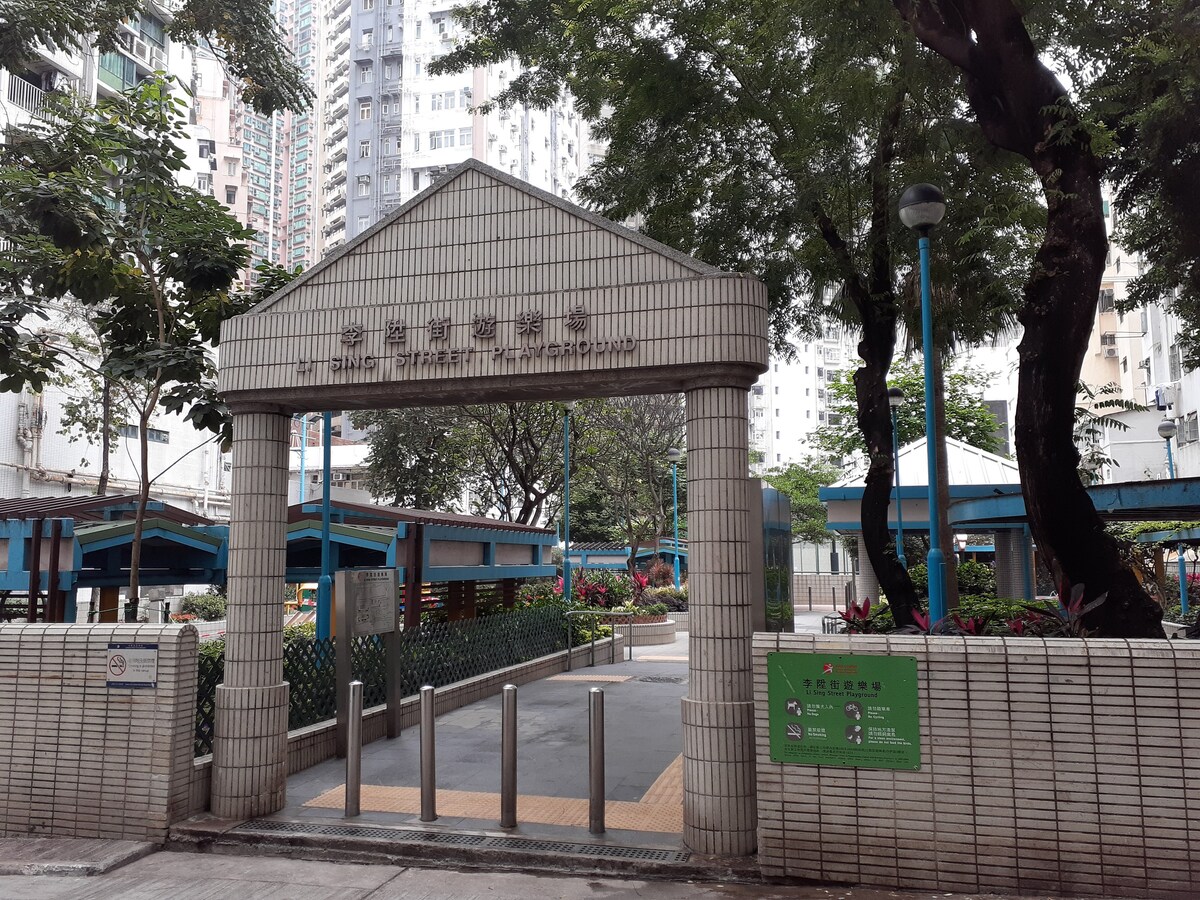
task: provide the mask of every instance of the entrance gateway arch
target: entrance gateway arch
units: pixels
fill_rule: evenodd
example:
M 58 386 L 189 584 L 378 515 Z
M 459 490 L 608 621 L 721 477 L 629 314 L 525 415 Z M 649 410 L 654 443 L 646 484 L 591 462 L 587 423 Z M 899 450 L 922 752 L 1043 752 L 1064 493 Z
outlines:
M 288 686 L 283 682 L 281 598 L 285 568 L 289 416 L 295 412 L 583 398 L 673 392 L 686 394 L 689 489 L 690 587 L 689 690 L 682 704 L 684 767 L 684 841 L 694 852 L 740 856 L 754 852 L 756 826 L 752 684 L 747 391 L 768 363 L 766 288 L 756 279 L 715 269 L 478 162 L 470 160 L 253 310 L 224 323 L 220 353 L 220 390 L 234 414 L 233 482 L 228 577 L 229 600 L 224 684 L 218 688 L 211 803 L 214 815 L 244 819 L 276 811 L 285 804 Z

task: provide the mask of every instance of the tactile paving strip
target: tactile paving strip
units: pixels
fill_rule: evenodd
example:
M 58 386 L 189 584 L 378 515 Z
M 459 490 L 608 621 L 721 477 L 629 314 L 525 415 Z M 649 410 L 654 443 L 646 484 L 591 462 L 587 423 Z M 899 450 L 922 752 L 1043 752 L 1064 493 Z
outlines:
M 691 854 L 685 851 L 541 840 L 512 837 L 494 837 L 485 835 L 448 833 L 353 825 L 338 825 L 270 820 L 252 820 L 232 829 L 232 833 L 255 833 L 298 834 L 337 837 L 356 837 L 418 843 L 433 843 L 509 850 L 676 863 L 688 862 Z

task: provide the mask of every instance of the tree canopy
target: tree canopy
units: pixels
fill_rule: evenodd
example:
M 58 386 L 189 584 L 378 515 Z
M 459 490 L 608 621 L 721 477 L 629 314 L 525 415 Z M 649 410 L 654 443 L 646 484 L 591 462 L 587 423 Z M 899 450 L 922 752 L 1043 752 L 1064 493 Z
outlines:
M 993 375 L 977 367 L 968 365 L 946 374 L 946 435 L 992 453 L 1001 450 L 1001 442 L 996 433 L 998 422 L 982 401 L 983 390 L 991 384 Z M 853 425 L 856 409 L 855 386 L 845 373 L 840 373 L 837 379 L 825 388 L 829 418 L 836 417 L 836 424 L 827 424 L 815 430 L 811 441 L 814 447 L 839 459 L 865 451 L 861 432 Z M 904 393 L 904 400 L 896 413 L 896 430 L 901 448 L 926 434 L 924 402 L 924 375 L 920 363 L 904 362 L 894 366 L 887 380 L 889 388 L 900 388 Z
M 447 72 L 516 58 L 523 70 L 489 103 L 547 105 L 568 88 L 608 149 L 577 187 L 583 198 L 610 218 L 636 218 L 647 234 L 724 269 L 752 272 L 769 286 L 772 338 L 781 353 L 796 329 L 812 331 L 823 317 L 848 321 L 861 334 L 857 420 L 870 454 L 863 504 L 864 544 L 903 624 L 916 598 L 905 571 L 888 553 L 886 506 L 893 474 L 885 378 L 895 351 L 898 324 L 913 295 L 916 242 L 895 217 L 895 199 L 908 182 L 937 181 L 955 202 L 938 238 L 936 310 L 939 340 L 976 340 L 1009 324 L 1032 249 L 1030 235 L 1045 219 L 1020 159 L 990 145 L 967 118 L 950 66 L 925 54 L 885 0 L 840 4 L 809 0 L 685 3 L 648 0 L 618 5 L 546 4 L 535 0 L 478 0 L 457 12 L 474 36 L 430 68 Z
M 141 529 L 150 488 L 147 439 L 151 418 L 159 409 L 180 414 L 197 427 L 230 437 L 230 413 L 216 392 L 216 370 L 211 348 L 218 342 L 220 322 L 254 304 L 261 294 L 236 292 L 234 282 L 249 260 L 248 231 L 211 197 L 179 184 L 175 175 L 186 167 L 184 101 L 171 95 L 169 81 L 153 77 L 123 96 L 88 105 L 69 95 L 54 95 L 32 123 L 10 130 L 8 143 L 0 150 L 0 220 L 12 249 L 0 259 L 0 317 L 5 354 L 0 355 L 0 390 L 39 389 L 71 363 L 94 373 L 100 387 L 119 394 L 127 417 L 138 426 L 141 487 L 134 537 L 130 595 L 136 609 Z M 85 347 L 57 330 L 37 326 L 58 316 L 68 304 L 94 339 Z M 292 274 L 264 265 L 258 290 L 270 290 Z
M 818 497 L 819 488 L 832 484 L 843 475 L 843 471 L 824 460 L 809 457 L 802 462 L 770 470 L 763 476 L 765 481 L 787 495 L 790 501 L 792 521 L 792 532 L 795 537 L 815 543 L 828 540 L 830 535 L 826 528 L 827 510 Z
M 243 99 L 262 115 L 286 109 L 301 111 L 313 101 L 313 92 L 283 40 L 283 33 L 274 16 L 270 0 L 185 0 L 173 5 L 167 32 L 174 40 L 210 46 L 224 62 L 233 78 L 242 83 Z M 57 47 L 69 52 L 84 52 L 93 47 L 102 52 L 115 50 L 120 24 L 154 8 L 147 0 L 3 0 L 0 4 L 0 67 L 19 72 L 33 59 L 38 45 Z

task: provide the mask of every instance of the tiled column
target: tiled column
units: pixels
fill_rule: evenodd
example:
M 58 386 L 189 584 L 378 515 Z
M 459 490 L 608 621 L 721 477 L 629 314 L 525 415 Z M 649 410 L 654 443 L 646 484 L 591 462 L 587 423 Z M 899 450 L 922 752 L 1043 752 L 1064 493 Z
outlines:
M 708 855 L 737 856 L 753 854 L 756 842 L 756 811 L 751 644 L 751 577 L 748 502 L 747 391 L 736 388 L 702 388 L 687 392 L 687 421 L 689 525 L 689 692 L 682 702 L 684 751 L 684 843 L 693 850 Z
M 287 768 L 288 685 L 283 681 L 282 644 L 284 574 L 286 558 L 288 444 L 289 417 L 273 413 L 243 413 L 235 416 L 228 574 L 228 599 L 224 683 L 217 688 L 211 810 L 219 818 L 245 819 L 277 811 L 284 805 Z
M 865 598 L 870 598 L 873 604 L 879 600 L 880 592 L 880 585 L 869 558 L 862 533 L 856 533 L 858 571 L 855 578 L 856 601 L 861 601 Z
M 995 570 L 998 595 L 1005 598 L 1021 598 L 1032 600 L 1028 593 L 1027 572 L 1032 565 L 1032 553 L 1030 545 L 1023 531 L 997 531 L 994 536 L 996 552 L 996 563 Z

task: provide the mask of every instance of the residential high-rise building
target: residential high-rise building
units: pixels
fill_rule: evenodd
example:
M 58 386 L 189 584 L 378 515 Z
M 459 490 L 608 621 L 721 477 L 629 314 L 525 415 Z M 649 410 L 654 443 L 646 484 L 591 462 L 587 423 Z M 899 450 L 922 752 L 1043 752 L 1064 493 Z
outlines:
M 519 106 L 482 115 L 473 110 L 501 91 L 518 72 L 514 64 L 493 66 L 455 75 L 431 75 L 428 65 L 454 47 L 462 35 L 451 16 L 452 3 L 447 0 L 331 0 L 324 13 L 325 75 L 320 84 L 323 137 L 322 238 L 326 252 L 359 234 L 464 159 L 474 157 L 559 196 L 571 198 L 573 185 L 589 163 L 589 129 L 566 99 L 545 111 Z

